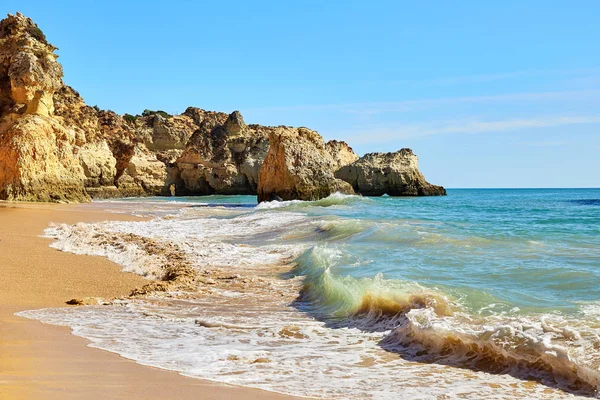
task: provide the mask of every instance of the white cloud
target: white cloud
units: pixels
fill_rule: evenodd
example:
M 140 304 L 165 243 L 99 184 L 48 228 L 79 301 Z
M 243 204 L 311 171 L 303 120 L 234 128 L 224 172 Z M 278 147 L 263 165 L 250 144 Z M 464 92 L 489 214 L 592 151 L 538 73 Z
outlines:
M 469 119 L 417 124 L 402 124 L 387 128 L 381 129 L 366 130 L 359 133 L 355 132 L 345 135 L 342 131 L 337 134 L 354 144 L 361 144 L 393 141 L 391 140 L 416 138 L 444 134 L 475 134 L 510 131 L 516 131 L 522 129 L 530 129 L 583 124 L 600 124 L 600 115 L 589 115 L 585 116 L 540 116 L 527 118 L 496 120 Z
M 557 147 L 564 146 L 568 144 L 568 142 L 564 140 L 542 140 L 540 141 L 529 141 L 519 142 L 520 146 L 521 145 L 532 147 Z
M 536 70 L 524 70 L 489 74 L 469 75 L 435 78 L 420 80 L 404 80 L 384 82 L 379 83 L 394 85 L 405 85 L 409 84 L 423 86 L 448 86 L 457 85 L 480 84 L 489 82 L 518 79 L 523 78 L 536 77 L 559 78 L 576 76 L 593 74 L 598 76 L 600 70 L 596 68 L 578 68 L 574 69 L 558 69 Z
M 600 99 L 600 90 L 594 90 L 560 91 L 514 93 L 483 96 L 466 96 L 430 99 L 419 99 L 394 102 L 373 102 L 299 105 L 256 108 L 246 108 L 244 112 L 304 111 L 330 111 L 363 115 L 370 115 L 384 113 L 399 113 L 423 110 L 459 104 L 474 104 L 498 102 L 512 102 L 555 101 L 560 100 L 564 101 L 575 100 Z

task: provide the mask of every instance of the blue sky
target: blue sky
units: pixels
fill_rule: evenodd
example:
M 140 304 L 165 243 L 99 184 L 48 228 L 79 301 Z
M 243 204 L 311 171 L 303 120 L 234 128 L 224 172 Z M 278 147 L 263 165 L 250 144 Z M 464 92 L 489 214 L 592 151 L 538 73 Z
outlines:
M 24 1 L 4 0 L 0 8 L 3 14 L 19 11 L 34 19 L 57 48 L 65 73 L 64 81 L 80 92 L 88 104 L 123 113 L 139 113 L 147 107 L 180 114 L 189 105 L 227 112 L 239 109 L 248 123 L 305 126 L 318 130 L 326 139 L 344 139 L 360 154 L 410 147 L 419 155 L 421 169 L 430 182 L 450 187 L 600 187 L 600 1 L 440 1 L 418 2 L 396 1 L 202 1 L 138 2 Z

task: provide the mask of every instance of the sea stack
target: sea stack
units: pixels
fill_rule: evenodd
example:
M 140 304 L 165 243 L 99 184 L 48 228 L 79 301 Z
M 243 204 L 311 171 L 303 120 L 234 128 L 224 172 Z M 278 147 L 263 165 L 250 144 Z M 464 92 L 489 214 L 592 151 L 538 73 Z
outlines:
M 446 195 L 446 191 L 443 187 L 430 184 L 418 169 L 418 159 L 411 149 L 405 148 L 393 153 L 369 153 L 356 161 L 339 169 L 335 176 L 349 183 L 357 193 L 366 196 L 380 196 L 386 194 L 392 196 L 431 196 Z
M 347 183 L 334 177 L 335 170 L 348 159 L 348 155 L 333 157 L 330 151 L 338 149 L 334 146 L 326 146 L 322 138 L 318 133 L 307 128 L 292 128 L 282 127 L 272 131 L 269 137 L 270 146 L 259 175 L 258 196 L 258 202 L 278 199 L 287 200 L 299 199 L 304 200 L 316 200 L 326 197 L 335 192 L 354 194 L 352 187 Z M 354 158 L 351 154 L 350 159 Z

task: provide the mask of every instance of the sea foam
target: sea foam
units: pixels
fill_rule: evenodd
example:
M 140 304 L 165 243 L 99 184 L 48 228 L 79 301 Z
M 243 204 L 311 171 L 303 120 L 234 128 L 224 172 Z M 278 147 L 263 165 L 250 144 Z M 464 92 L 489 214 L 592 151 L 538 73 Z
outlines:
M 355 207 L 375 207 L 378 203 L 355 196 L 336 195 L 322 201 L 265 203 L 255 208 L 200 207 L 147 204 L 144 213 L 157 216 L 149 221 L 111 221 L 91 224 L 55 225 L 46 230 L 46 236 L 56 239 L 51 246 L 64 251 L 104 256 L 123 266 L 124 270 L 161 280 L 161 254 L 152 254 L 138 244 L 123 239 L 131 235 L 175 246 L 189 258 L 198 273 L 216 277 L 204 280 L 197 293 L 154 293 L 138 299 L 120 300 L 109 306 L 27 311 L 19 314 L 49 323 L 70 326 L 74 333 L 90 340 L 92 346 L 121 354 L 138 362 L 200 378 L 297 395 L 333 398 L 432 398 L 439 396 L 467 398 L 565 398 L 597 394 L 599 337 L 595 302 L 582 304 L 583 320 L 551 312 L 527 312 L 504 300 L 482 292 L 466 292 L 440 285 L 418 283 L 412 278 L 389 278 L 380 264 L 382 259 L 399 263 L 420 248 L 438 252 L 453 251 L 455 257 L 483 257 L 482 253 L 511 246 L 525 257 L 554 248 L 536 238 L 535 243 L 512 241 L 511 237 L 484 237 L 449 234 L 448 227 L 434 221 L 382 218 L 386 214 L 374 209 L 376 218 L 355 218 L 351 213 Z M 381 270 L 376 274 L 368 273 L 375 265 Z

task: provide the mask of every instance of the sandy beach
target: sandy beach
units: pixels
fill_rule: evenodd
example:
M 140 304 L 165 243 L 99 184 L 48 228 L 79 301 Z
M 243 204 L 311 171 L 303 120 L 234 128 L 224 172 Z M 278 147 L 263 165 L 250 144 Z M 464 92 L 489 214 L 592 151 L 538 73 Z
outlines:
M 87 347 L 87 340 L 71 335 L 69 328 L 53 326 L 14 316 L 18 311 L 48 307 L 63 307 L 68 299 L 92 296 L 111 298 L 124 295 L 147 281 L 140 276 L 122 272 L 119 266 L 103 258 L 64 253 L 49 247 L 51 240 L 39 237 L 50 222 L 61 223 L 91 222 L 112 219 L 137 219 L 123 214 L 111 214 L 89 205 L 24 204 L 0 203 L 0 264 L 3 268 L 0 277 L 0 306 L 0 400 L 31 399 L 155 399 L 175 398 L 180 399 L 275 399 L 291 397 L 258 390 L 230 386 L 185 377 L 173 372 L 142 366 L 114 354 Z

